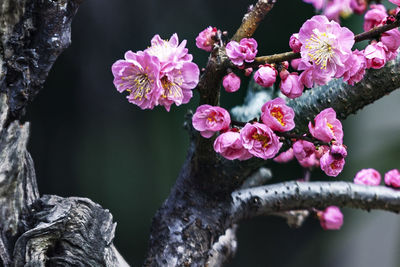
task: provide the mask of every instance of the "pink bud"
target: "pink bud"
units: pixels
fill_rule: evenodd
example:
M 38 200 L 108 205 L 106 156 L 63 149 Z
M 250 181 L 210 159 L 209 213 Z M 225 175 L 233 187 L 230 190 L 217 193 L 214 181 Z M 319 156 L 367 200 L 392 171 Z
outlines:
M 286 73 L 282 70 L 280 74 L 282 81 L 281 79 L 280 88 L 281 92 L 286 96 L 293 99 L 298 97 L 301 96 L 304 88 L 303 84 L 301 83 L 298 74 L 299 73 L 293 72 L 286 76 Z M 283 78 L 281 77 L 286 77 L 287 78 Z
M 370 168 L 366 169 L 363 169 L 359 171 L 356 175 L 354 179 L 354 183 L 356 184 L 365 185 L 379 185 L 381 181 L 381 176 L 379 172 L 374 169 Z
M 397 188 L 399 188 L 400 186 L 400 173 L 398 169 L 394 169 L 389 171 L 385 174 L 384 179 L 386 185 L 391 186 Z
M 230 74 L 225 75 L 223 79 L 223 86 L 227 92 L 236 92 L 238 89 L 239 91 L 241 81 L 239 77 L 233 73 L 228 73 Z
M 244 71 L 244 75 L 247 77 L 251 75 L 253 71 L 253 68 L 249 67 L 250 68 L 246 68 Z
M 289 41 L 289 45 L 292 50 L 296 53 L 300 52 L 301 47 L 302 45 L 298 38 L 298 33 L 293 33 L 295 34 L 292 34 Z
M 271 65 L 267 65 L 259 68 L 254 75 L 254 79 L 256 82 L 258 84 L 264 87 L 269 87 L 273 85 L 275 83 L 276 79 L 277 73 L 276 69 L 270 66 Z
M 240 138 L 240 134 L 237 132 L 229 131 L 219 135 L 216 139 L 214 143 L 214 150 L 218 153 L 219 153 L 224 157 L 230 160 L 238 159 L 241 160 L 246 160 L 252 157 L 252 155 L 243 147 L 242 142 Z
M 367 1 L 365 0 L 351 0 L 350 5 L 351 8 L 355 13 L 360 14 L 364 13 L 364 12 L 367 8 Z
M 364 51 L 364 55 L 366 59 L 367 64 L 367 68 L 379 69 L 383 67 L 385 65 L 386 61 L 386 54 L 385 50 L 387 49 L 382 42 L 372 42 L 371 44 L 366 47 Z
M 214 37 L 215 37 L 217 32 L 217 28 L 209 26 L 206 29 L 199 33 L 199 34 L 196 38 L 196 45 L 198 48 L 209 52 L 212 51 L 213 46 L 215 42 Z
M 334 206 L 329 206 L 323 211 L 319 211 L 317 214 L 318 218 L 319 216 L 320 223 L 323 229 L 326 230 L 339 230 L 343 224 L 343 215 L 338 207 Z
M 291 147 L 290 149 L 281 153 L 276 157 L 273 160 L 276 162 L 281 163 L 285 163 L 291 161 L 294 157 L 293 149 Z
M 296 70 L 298 70 L 298 67 L 300 63 L 302 60 L 301 58 L 296 58 L 298 59 L 293 59 L 291 62 L 291 67 Z

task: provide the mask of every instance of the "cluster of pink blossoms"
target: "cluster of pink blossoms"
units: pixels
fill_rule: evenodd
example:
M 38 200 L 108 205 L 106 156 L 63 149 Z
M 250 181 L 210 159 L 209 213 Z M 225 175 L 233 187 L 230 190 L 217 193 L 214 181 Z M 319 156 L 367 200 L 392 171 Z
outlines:
M 367 0 L 303 0 L 304 2 L 312 4 L 316 10 L 322 11 L 322 14 L 326 16 L 328 19 L 338 21 L 340 17 L 347 17 L 353 13 L 361 14 L 366 10 L 367 6 Z
M 315 118 L 314 121 L 309 123 L 308 127 L 311 134 L 314 138 L 326 143 L 330 143 L 330 146 L 326 145 L 321 145 L 317 147 L 311 142 L 304 140 L 299 140 L 294 143 L 291 149 L 282 153 L 273 160 L 282 163 L 288 162 L 295 157 L 301 166 L 305 168 L 316 167 L 320 167 L 327 175 L 336 177 L 343 169 L 347 155 L 347 149 L 345 145 L 343 145 L 343 135 L 342 124 L 336 117 L 336 112 L 331 108 L 327 108 L 319 113 Z
M 199 80 L 199 69 L 197 65 L 192 62 L 192 56 L 185 47 L 187 41 L 185 40 L 179 44 L 177 34 L 173 34 L 169 41 L 161 39 L 159 35 L 155 35 L 151 41 L 151 46 L 145 50 L 134 53 L 131 51 L 125 52 L 125 59 L 116 61 L 112 66 L 112 72 L 114 76 L 114 85 L 120 93 L 125 91 L 129 93 L 127 97 L 129 102 L 137 105 L 142 109 L 152 109 L 157 105 L 163 105 L 168 112 L 173 102 L 178 106 L 185 103 L 188 103 L 192 96 L 192 89 L 195 88 Z
M 354 179 L 354 183 L 356 184 L 365 185 L 376 186 L 380 185 L 381 181 L 381 177 L 380 173 L 376 170 L 372 168 L 367 168 L 369 169 L 363 169 L 359 171 L 356 175 Z M 388 186 L 395 188 L 400 188 L 400 173 L 398 169 L 394 169 L 385 173 L 384 180 L 385 184 Z
M 279 132 L 291 131 L 295 127 L 294 120 L 294 111 L 286 105 L 284 100 L 280 98 L 276 99 L 269 101 L 263 105 L 262 110 L 261 121 L 246 123 L 241 129 L 237 128 L 230 128 L 231 121 L 228 112 L 223 108 L 204 105 L 198 107 L 192 119 L 193 127 L 199 131 L 203 137 L 208 138 L 212 136 L 217 130 L 221 132 L 214 142 L 214 150 L 219 153 L 224 157 L 230 160 L 238 159 L 245 160 L 254 156 L 264 159 L 269 159 L 275 157 L 282 145 L 278 137 L 274 131 Z

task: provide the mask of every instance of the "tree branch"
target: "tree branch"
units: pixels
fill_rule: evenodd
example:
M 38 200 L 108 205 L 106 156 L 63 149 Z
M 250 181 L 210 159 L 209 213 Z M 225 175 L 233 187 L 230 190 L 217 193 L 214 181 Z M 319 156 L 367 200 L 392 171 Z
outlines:
M 249 11 L 244 17 L 241 25 L 231 39 L 238 42 L 243 38 L 248 38 L 252 36 L 262 20 L 263 20 L 265 16 L 273 7 L 276 0 L 258 0 L 255 6 L 251 6 Z
M 359 185 L 347 182 L 286 182 L 277 184 L 247 189 L 238 190 L 232 193 L 232 212 L 231 210 L 232 221 L 236 223 L 243 219 L 247 219 L 261 215 L 267 215 L 274 212 L 278 212 L 305 209 L 317 208 L 322 209 L 331 205 L 336 205 L 342 207 L 349 207 L 367 210 L 376 209 L 391 211 L 396 213 L 400 212 L 400 191 L 382 186 L 373 186 Z

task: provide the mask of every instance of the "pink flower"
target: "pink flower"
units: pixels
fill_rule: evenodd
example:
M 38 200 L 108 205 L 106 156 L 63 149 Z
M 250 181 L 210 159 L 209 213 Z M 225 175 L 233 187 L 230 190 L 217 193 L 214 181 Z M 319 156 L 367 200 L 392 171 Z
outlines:
M 341 145 L 333 145 L 330 150 L 330 151 L 324 154 L 320 159 L 320 166 L 323 171 L 329 176 L 331 176 L 335 177 L 339 174 L 341 173 L 345 164 L 345 160 L 344 159 L 347 155 L 347 151 L 345 147 Z
M 356 184 L 365 185 L 370 185 L 375 186 L 380 184 L 381 180 L 381 176 L 379 172 L 374 169 L 370 168 L 368 169 L 363 169 L 359 171 L 356 175 L 354 179 L 354 183 Z
M 280 86 L 280 88 L 281 92 L 286 96 L 293 99 L 298 97 L 301 96 L 304 88 L 303 84 L 301 83 L 297 72 L 293 72 L 289 74 L 288 70 L 284 70 L 280 72 L 281 81 Z
M 251 38 L 242 38 L 239 43 L 235 41 L 230 41 L 226 46 L 226 53 L 230 59 L 235 65 L 239 66 L 243 65 L 243 61 L 249 62 L 253 62 L 255 57 L 257 53 L 257 43 L 255 39 Z
M 367 65 L 365 57 L 363 51 L 358 51 L 357 49 L 352 52 L 352 53 L 350 57 L 346 60 L 345 64 L 345 68 L 341 69 L 341 71 L 336 73 L 336 77 L 338 78 L 343 77 L 343 80 L 347 82 L 348 84 L 353 85 L 358 82 L 361 81 L 364 76 Z
M 377 26 L 382 25 L 387 16 L 386 8 L 383 5 L 379 4 L 373 4 L 369 6 L 371 9 L 367 11 L 364 17 L 364 26 L 363 26 L 365 31 L 368 31 L 373 28 Z
M 229 113 L 224 109 L 220 107 L 216 106 L 204 105 L 200 105 L 197 109 L 195 113 L 192 118 L 192 123 L 194 128 L 198 131 L 200 131 L 200 134 L 205 138 L 210 138 L 215 132 L 229 128 L 231 121 Z
M 306 168 L 315 166 L 318 164 L 318 160 L 316 159 L 315 152 L 316 150 L 314 144 L 310 142 L 302 140 L 298 140 L 300 141 L 296 141 L 293 145 L 293 151 L 294 155 L 300 164 L 302 166 Z
M 314 119 L 314 123 L 310 122 L 308 126 L 311 134 L 316 138 L 324 142 L 329 142 L 335 140 L 338 144 L 342 144 L 343 138 L 343 134 L 342 125 L 340 121 L 336 117 L 336 111 L 331 108 L 327 108 L 320 112 Z
M 276 79 L 277 73 L 276 69 L 270 66 L 270 65 L 266 65 L 261 67 L 255 72 L 254 77 L 254 81 L 255 79 L 256 83 L 264 87 L 270 87 L 275 83 Z
M 298 59 L 294 59 L 290 62 L 292 63 L 290 64 L 293 69 L 298 70 L 299 65 L 302 60 L 300 59 L 302 58 L 296 58 Z
M 313 4 L 314 8 L 318 10 L 320 10 L 324 7 L 325 1 L 326 0 L 302 0 L 307 3 Z
M 224 76 L 223 81 L 223 86 L 227 92 L 237 92 L 235 91 L 239 90 L 241 81 L 239 77 L 233 73 L 232 72 Z
M 386 60 L 390 60 L 394 59 L 397 55 L 399 46 L 400 46 L 400 31 L 396 28 L 389 31 L 382 33 L 380 40 L 386 48 Z
M 298 70 L 305 70 L 300 74 L 299 78 L 301 83 L 302 84 L 308 88 L 312 88 L 314 84 L 314 83 L 318 85 L 323 85 L 327 83 L 334 77 L 334 73 L 326 69 L 322 69 L 317 65 L 313 65 L 308 62 L 304 62 L 303 60 L 299 62 L 298 66 Z
M 351 53 L 351 49 L 354 43 L 354 34 L 348 29 L 344 27 L 340 27 L 340 25 L 334 21 L 329 21 L 325 16 L 319 15 L 311 18 L 304 23 L 299 32 L 299 40 L 302 44 L 301 51 L 301 58 L 306 62 L 311 62 L 314 66 L 319 68 L 320 75 L 327 76 L 330 78 L 334 76 L 338 66 L 343 67 L 345 62 Z
M 396 5 L 400 6 L 400 0 L 388 0 L 391 2 Z
M 367 8 L 367 1 L 365 0 L 351 0 L 350 5 L 351 8 L 355 13 L 360 14 L 364 13 Z
M 149 55 L 147 52 L 140 52 L 134 53 L 131 51 L 125 52 L 125 60 L 117 60 L 112 66 L 112 72 L 114 76 L 114 84 L 118 91 L 121 92 L 126 91 L 130 93 L 127 98 L 129 102 L 137 105 L 142 109 L 152 109 L 158 104 L 158 100 L 161 94 L 162 90 L 161 84 L 159 80 L 160 67 L 160 63 L 157 57 Z
M 244 71 L 244 75 L 247 77 L 251 75 L 253 71 L 253 68 L 249 67 L 250 68 L 246 68 Z
M 320 221 L 321 227 L 325 230 L 339 230 L 343 224 L 343 215 L 340 210 L 337 206 L 329 206 L 323 211 L 318 211 L 317 215 Z
M 385 65 L 386 61 L 386 54 L 385 50 L 386 48 L 383 44 L 382 42 L 375 42 L 377 41 L 373 42 L 365 48 L 364 53 L 364 55 L 366 59 L 367 64 L 367 68 L 379 69 L 383 67 Z
M 273 158 L 279 151 L 282 145 L 279 139 L 271 129 L 265 125 L 260 123 L 256 123 L 252 124 L 248 122 L 241 130 L 240 134 L 243 146 L 245 148 L 253 155 L 260 158 L 266 159 Z
M 386 173 L 385 172 L 384 180 L 386 185 L 396 188 L 399 188 L 400 186 L 400 173 L 398 169 L 394 169 L 392 170 L 391 170 Z
M 286 151 L 282 152 L 276 157 L 272 160 L 279 163 L 285 163 L 291 161 L 294 157 L 293 149 L 291 148 Z
M 299 36 L 298 33 L 293 33 L 295 34 L 292 34 L 289 41 L 289 45 L 292 50 L 296 53 L 300 52 L 301 47 L 302 45 L 299 40 L 298 37 Z
M 239 132 L 228 131 L 219 135 L 216 139 L 214 143 L 214 150 L 218 153 L 219 153 L 224 157 L 230 160 L 238 159 L 241 160 L 246 160 L 252 157 L 252 155 L 243 147 Z
M 175 33 L 170 37 L 169 41 L 161 39 L 161 38 L 158 34 L 153 37 L 151 41 L 151 46 L 144 50 L 151 55 L 155 56 L 160 60 L 162 72 L 167 72 L 172 69 L 177 68 L 181 68 L 184 62 L 191 62 L 193 58 L 191 54 L 188 54 L 188 50 L 189 49 L 185 48 L 186 44 L 186 40 L 182 41 L 180 45 L 177 34 Z
M 212 51 L 213 46 L 215 42 L 214 37 L 216 36 L 217 32 L 217 28 L 209 26 L 210 27 L 208 27 L 199 33 L 199 34 L 196 38 L 196 46 L 200 49 L 210 52 Z
M 351 8 L 350 5 L 350 1 L 352 0 L 332 0 L 327 3 L 323 13 L 329 20 L 332 20 L 339 21 L 339 16 L 346 17 L 347 17 L 353 13 Z
M 194 63 L 191 62 L 193 58 L 191 54 L 188 54 L 188 50 L 186 47 L 185 49 L 186 41 L 185 39 L 180 45 L 177 34 L 173 34 L 169 41 L 162 40 L 158 34 L 154 36 L 151 41 L 151 46 L 144 51 L 147 52 L 151 55 L 155 56 L 159 59 L 161 66 L 160 75 L 160 79 L 162 87 L 162 91 L 158 103 L 164 106 L 168 112 L 172 104 L 174 103 L 178 106 L 185 103 L 188 103 L 192 96 L 193 96 L 192 89 L 196 87 L 198 83 L 200 74 L 198 66 Z
M 262 111 L 261 118 L 264 124 L 271 128 L 274 131 L 278 131 L 283 132 L 292 130 L 295 126 L 294 119 L 294 112 L 292 108 L 286 105 L 283 99 L 278 97 L 265 103 L 262 107 Z

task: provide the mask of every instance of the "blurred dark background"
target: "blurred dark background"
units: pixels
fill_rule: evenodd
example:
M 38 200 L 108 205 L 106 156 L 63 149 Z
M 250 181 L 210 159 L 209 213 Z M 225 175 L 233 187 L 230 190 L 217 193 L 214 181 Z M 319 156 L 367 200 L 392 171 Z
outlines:
M 41 194 L 88 197 L 111 211 L 117 224 L 115 243 L 120 252 L 132 266 L 140 266 L 145 256 L 152 216 L 168 195 L 185 157 L 189 138 L 182 127 L 183 117 L 187 109 L 194 109 L 198 100 L 196 95 L 189 104 L 178 107 L 173 106 L 170 113 L 159 107 L 151 111 L 143 111 L 126 101 L 124 95 L 117 92 L 112 83 L 113 78 L 110 69 L 114 61 L 122 58 L 126 50 L 142 50 L 149 46 L 152 35 L 157 34 L 166 39 L 176 32 L 181 40 L 188 40 L 187 46 L 200 68 L 204 67 L 208 54 L 195 46 L 195 38 L 200 31 L 210 25 L 226 30 L 232 35 L 240 24 L 242 17 L 249 5 L 256 1 L 226 1 L 204 0 L 169 1 L 85 0 L 72 25 L 72 45 L 60 56 L 51 72 L 43 90 L 29 108 L 27 120 L 32 121 L 30 148 L 35 164 Z M 236 257 L 230 266 L 387 266 L 400 266 L 399 245 L 399 216 L 383 212 L 366 212 L 344 209 L 345 221 L 342 231 L 322 231 L 317 220 L 310 217 L 301 229 L 290 229 L 282 219 L 270 217 L 260 218 L 241 224 L 238 233 L 239 249 Z M 349 148 L 349 155 L 344 172 L 334 180 L 351 180 L 359 169 L 371 167 L 378 169 L 382 174 L 390 169 L 399 168 L 400 144 L 399 134 L 400 124 L 399 108 L 400 94 L 395 92 L 347 119 L 344 124 L 345 142 Z M 304 21 L 313 15 L 313 7 L 298 0 L 288 1 L 279 1 L 257 31 L 255 37 L 259 44 L 259 55 L 289 51 L 288 40 L 291 34 L 298 31 Z M 299 178 L 303 173 L 297 164 L 293 163 L 288 166 L 273 165 L 274 182 Z M 222 106 L 229 108 L 241 103 L 247 83 L 243 80 L 241 90 L 234 94 L 223 93 Z M 361 31 L 361 17 L 354 16 L 343 22 L 357 33 Z M 316 180 L 329 179 L 320 172 L 316 172 L 311 177 Z

